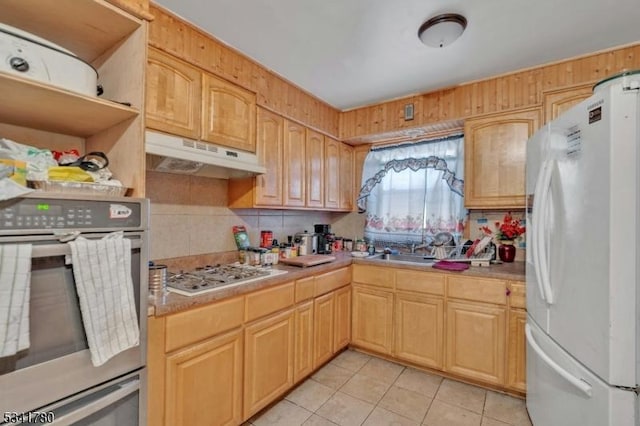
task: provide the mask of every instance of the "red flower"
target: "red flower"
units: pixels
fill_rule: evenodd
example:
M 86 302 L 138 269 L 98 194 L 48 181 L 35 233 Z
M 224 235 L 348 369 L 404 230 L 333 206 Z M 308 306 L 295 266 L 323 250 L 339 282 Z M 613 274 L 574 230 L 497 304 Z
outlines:
M 496 222 L 496 227 L 499 229 L 496 233 L 496 238 L 499 240 L 512 240 L 520 236 L 526 231 L 526 227 L 521 226 L 521 221 L 518 219 L 514 219 L 509 211 L 504 217 L 502 225 L 498 222 Z

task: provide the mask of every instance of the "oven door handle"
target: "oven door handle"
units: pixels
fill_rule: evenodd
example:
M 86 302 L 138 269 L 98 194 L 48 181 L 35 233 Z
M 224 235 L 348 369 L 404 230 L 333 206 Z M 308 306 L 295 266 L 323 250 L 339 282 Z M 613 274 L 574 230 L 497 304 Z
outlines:
M 32 258 L 40 258 L 51 257 L 64 256 L 71 255 L 71 250 L 69 244 L 46 244 L 42 245 L 32 245 Z M 141 248 L 142 244 L 141 239 L 131 239 L 131 245 L 132 249 L 136 249 Z
M 121 385 L 118 389 L 98 399 L 91 401 L 79 408 L 63 415 L 55 418 L 55 424 L 61 426 L 67 426 L 86 418 L 95 413 L 135 392 L 140 390 L 140 380 L 136 379 Z

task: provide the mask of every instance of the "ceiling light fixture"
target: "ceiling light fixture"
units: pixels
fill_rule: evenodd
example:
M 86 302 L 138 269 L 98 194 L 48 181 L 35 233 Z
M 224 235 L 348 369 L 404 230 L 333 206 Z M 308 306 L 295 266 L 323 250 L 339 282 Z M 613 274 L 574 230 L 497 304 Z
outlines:
M 423 43 L 428 46 L 441 48 L 449 45 L 459 38 L 464 31 L 467 25 L 467 21 L 465 17 L 458 14 L 449 13 L 435 16 L 423 23 L 418 30 L 418 36 Z

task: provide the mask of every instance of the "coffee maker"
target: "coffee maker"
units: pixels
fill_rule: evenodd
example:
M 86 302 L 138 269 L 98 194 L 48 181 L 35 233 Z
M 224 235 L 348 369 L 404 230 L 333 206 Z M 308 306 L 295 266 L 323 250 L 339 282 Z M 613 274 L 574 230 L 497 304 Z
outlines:
M 332 253 L 333 239 L 333 234 L 331 234 L 330 224 L 314 224 L 314 230 L 317 237 L 318 244 L 317 245 L 317 253 L 322 254 L 328 254 Z

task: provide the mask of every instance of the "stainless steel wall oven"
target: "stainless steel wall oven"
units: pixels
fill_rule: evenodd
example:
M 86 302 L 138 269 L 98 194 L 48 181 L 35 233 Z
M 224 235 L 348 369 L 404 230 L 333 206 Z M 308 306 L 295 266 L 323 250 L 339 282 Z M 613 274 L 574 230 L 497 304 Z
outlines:
M 29 326 L 30 344 L 28 348 L 13 355 L 0 358 L 0 417 L 0 422 L 11 422 L 23 413 L 35 411 L 51 413 L 57 424 L 85 424 L 144 425 L 146 421 L 146 329 L 148 274 L 148 199 L 92 197 L 69 195 L 38 194 L 12 200 L 0 202 L 0 244 L 32 244 L 29 308 Z M 92 364 L 86 336 L 72 266 L 64 259 L 72 253 L 66 240 L 68 233 L 75 233 L 87 239 L 99 239 L 115 231 L 122 231 L 125 238 L 131 239 L 131 271 L 141 343 L 120 353 L 98 367 Z

